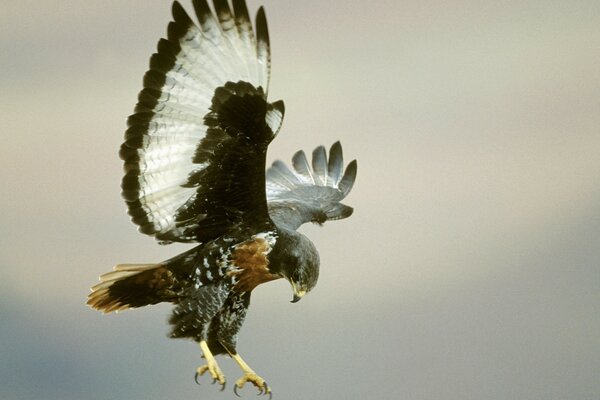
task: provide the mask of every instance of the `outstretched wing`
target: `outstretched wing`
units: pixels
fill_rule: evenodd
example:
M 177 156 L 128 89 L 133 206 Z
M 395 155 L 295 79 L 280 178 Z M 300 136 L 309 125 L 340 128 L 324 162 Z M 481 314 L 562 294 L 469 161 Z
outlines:
M 122 193 L 133 221 L 143 233 L 151 235 L 164 242 L 206 241 L 222 234 L 235 224 L 268 220 L 265 196 L 264 170 L 266 148 L 279 129 L 284 113 L 283 102 L 266 103 L 270 70 L 269 40 L 265 14 L 262 8 L 258 10 L 254 32 L 244 0 L 233 0 L 231 9 L 227 0 L 214 0 L 215 17 L 205 0 L 192 0 L 199 25 L 195 24 L 177 0 L 172 6 L 173 20 L 169 25 L 167 39 L 159 40 L 157 52 L 151 57 L 149 70 L 144 77 L 144 89 L 140 92 L 134 114 L 130 117 L 120 155 L 124 162 L 125 175 L 122 181 Z
M 271 218 L 276 224 L 294 230 L 304 223 L 309 222 L 323 223 L 328 220 L 334 220 L 348 217 L 353 213 L 353 208 L 340 203 L 350 191 L 356 178 L 357 166 L 356 160 L 350 162 L 344 172 L 344 164 L 341 144 L 337 141 L 330 149 L 328 162 L 325 148 L 321 145 L 313 151 L 312 168 L 308 161 L 304 152 L 300 151 L 294 155 L 292 161 L 294 170 L 292 172 L 282 161 L 275 161 L 267 171 L 267 179 L 266 183 L 268 207 Z

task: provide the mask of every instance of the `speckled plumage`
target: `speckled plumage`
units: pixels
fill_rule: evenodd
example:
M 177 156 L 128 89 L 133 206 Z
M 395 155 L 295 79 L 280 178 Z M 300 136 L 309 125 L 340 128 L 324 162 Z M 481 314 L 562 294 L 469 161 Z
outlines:
M 230 354 L 246 374 L 235 385 L 240 388 L 248 380 L 266 393 L 271 391 L 237 354 L 236 341 L 249 305 L 252 290 L 263 283 L 282 278 L 289 280 L 296 302 L 316 285 L 319 272 L 319 256 L 313 243 L 295 230 L 304 223 L 341 219 L 351 215 L 353 209 L 340 203 L 350 191 L 356 176 L 356 162 L 352 161 L 345 169 L 340 142 L 331 147 L 328 158 L 323 146 L 316 148 L 310 165 L 303 151 L 293 155 L 293 171 L 277 160 L 265 173 L 266 149 L 281 128 L 285 109 L 282 101 L 267 102 L 270 67 L 269 39 L 264 11 L 259 8 L 254 31 L 244 0 L 233 0 L 231 8 L 226 0 L 214 0 L 215 17 L 205 0 L 192 0 L 198 24 L 194 23 L 177 0 L 173 5 L 173 21 L 169 24 L 167 38 L 159 41 L 157 54 L 152 55 L 134 113 L 130 118 L 120 154 L 124 161 L 123 194 L 130 216 L 141 232 L 152 236 L 165 245 L 172 242 L 197 243 L 196 247 L 159 264 L 123 264 L 101 277 L 101 282 L 92 288 L 87 304 L 101 311 L 110 312 L 164 302 L 173 303 L 171 338 L 188 338 L 199 342 L 208 364 L 198 369 L 199 375 L 208 372 L 223 385 L 225 380 L 212 355 Z
M 247 240 L 236 243 L 236 239 L 226 236 L 208 244 L 199 246 L 167 262 L 174 269 L 179 268 L 190 273 L 178 274 L 182 283 L 178 301 L 169 322 L 173 325 L 170 336 L 174 338 L 190 338 L 197 341 L 206 340 L 214 354 L 229 353 L 234 355 L 237 335 L 245 317 L 252 289 L 262 283 L 282 277 L 270 272 L 268 256 L 276 242 L 275 232 L 265 232 L 252 236 Z M 253 284 L 239 285 L 248 279 L 252 280 Z M 263 269 L 262 273 L 258 274 L 253 270 L 258 268 Z

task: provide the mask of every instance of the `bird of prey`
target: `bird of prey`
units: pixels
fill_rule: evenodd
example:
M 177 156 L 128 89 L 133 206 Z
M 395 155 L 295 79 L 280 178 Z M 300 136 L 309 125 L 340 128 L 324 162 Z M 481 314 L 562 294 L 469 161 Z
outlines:
M 354 209 L 339 202 L 350 192 L 356 177 L 357 165 L 355 160 L 344 167 L 340 142 L 333 144 L 328 154 L 322 145 L 313 151 L 311 164 L 302 150 L 293 156 L 291 169 L 278 160 L 265 172 L 267 147 L 278 133 L 284 117 L 284 102 L 267 102 L 270 71 L 270 45 L 265 14 L 262 7 L 258 10 L 254 31 L 244 0 L 214 0 L 214 14 L 205 0 L 192 0 L 198 24 L 194 22 L 177 0 L 172 5 L 173 21 L 168 24 L 167 39 L 161 39 L 151 59 L 134 112 L 130 117 L 120 155 L 124 162 L 122 193 L 132 220 L 142 232 L 165 244 L 173 242 L 196 243 L 196 247 L 165 261 L 154 264 L 122 264 L 100 277 L 100 283 L 93 287 L 88 299 L 89 306 L 106 313 L 164 302 L 175 304 L 170 320 L 172 338 L 188 338 L 198 342 L 207 363 L 196 371 L 196 379 L 207 372 L 225 388 L 225 378 L 214 357 L 220 354 L 230 355 L 241 368 L 244 375 L 233 385 L 236 392 L 248 382 L 256 386 L 260 393 L 271 394 L 270 386 L 239 356 L 236 348 L 237 336 L 246 314 L 252 290 L 260 284 L 281 278 L 290 281 L 294 303 L 316 286 L 319 270 L 319 257 L 313 242 L 295 230 L 306 222 L 319 223 L 349 217 Z

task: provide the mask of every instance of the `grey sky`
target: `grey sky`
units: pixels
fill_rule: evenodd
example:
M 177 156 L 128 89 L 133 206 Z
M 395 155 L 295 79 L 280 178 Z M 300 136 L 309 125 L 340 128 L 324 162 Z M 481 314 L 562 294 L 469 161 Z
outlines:
M 264 4 L 271 34 L 273 64 L 270 97 L 286 101 L 286 120 L 268 156 L 288 161 L 295 151 L 342 140 L 347 160 L 359 159 L 358 182 L 346 203 L 356 208 L 352 219 L 304 229 L 320 250 L 322 266 L 318 288 L 298 304 L 290 304 L 290 290 L 284 281 L 258 287 L 240 339 L 239 352 L 270 383 L 278 399 L 557 399 L 584 400 L 600 398 L 600 84 L 600 5 L 593 1 L 407 1 L 346 1 L 247 1 L 252 15 Z M 0 226 L 0 399 L 221 399 L 234 397 L 208 384 L 197 387 L 192 380 L 201 355 L 193 342 L 166 340 L 168 305 L 104 316 L 83 305 L 90 286 L 116 263 L 162 261 L 187 247 L 162 247 L 137 232 L 126 216 L 119 192 L 122 165 L 117 155 L 128 114 L 132 112 L 149 57 L 171 18 L 169 1 L 6 1 L 0 14 L 0 148 L 3 222 Z M 231 384 L 240 375 L 232 361 L 220 362 Z

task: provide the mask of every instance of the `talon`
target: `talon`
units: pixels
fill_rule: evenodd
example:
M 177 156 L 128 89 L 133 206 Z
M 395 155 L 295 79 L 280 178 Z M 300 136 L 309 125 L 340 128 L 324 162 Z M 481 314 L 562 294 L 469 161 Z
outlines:
M 271 389 L 261 377 L 257 375 L 253 372 L 248 372 L 241 378 L 235 383 L 234 390 L 235 394 L 239 396 L 236 389 L 241 389 L 245 384 L 249 382 L 253 384 L 257 388 L 258 392 L 257 396 L 269 394 L 271 399 L 272 396 Z
M 237 389 L 238 389 L 237 385 L 238 384 L 234 385 L 234 393 L 236 396 L 241 398 L 242 397 L 238 394 Z
M 208 364 L 198 368 L 196 373 L 195 378 L 196 383 L 200 385 L 199 377 L 203 375 L 208 371 L 212 378 L 212 384 L 218 383 L 224 386 L 226 383 L 225 378 L 218 365 L 214 364 Z
M 242 377 L 235 382 L 234 389 L 234 393 L 239 397 L 240 397 L 236 389 L 242 389 L 244 385 L 249 382 L 253 384 L 258 390 L 258 396 L 263 395 L 269 394 L 269 399 L 272 399 L 272 394 L 271 389 L 268 385 L 265 380 L 255 373 L 243 360 L 238 354 L 230 354 L 232 358 L 236 361 L 244 373 Z
M 225 377 L 218 365 L 208 346 L 205 341 L 200 341 L 200 347 L 203 353 L 203 357 L 206 359 L 207 363 L 197 369 L 195 380 L 199 385 L 198 377 L 203 375 L 207 371 L 209 372 L 212 378 L 212 384 L 215 384 L 217 382 L 222 385 L 221 390 L 224 390 L 226 383 Z

